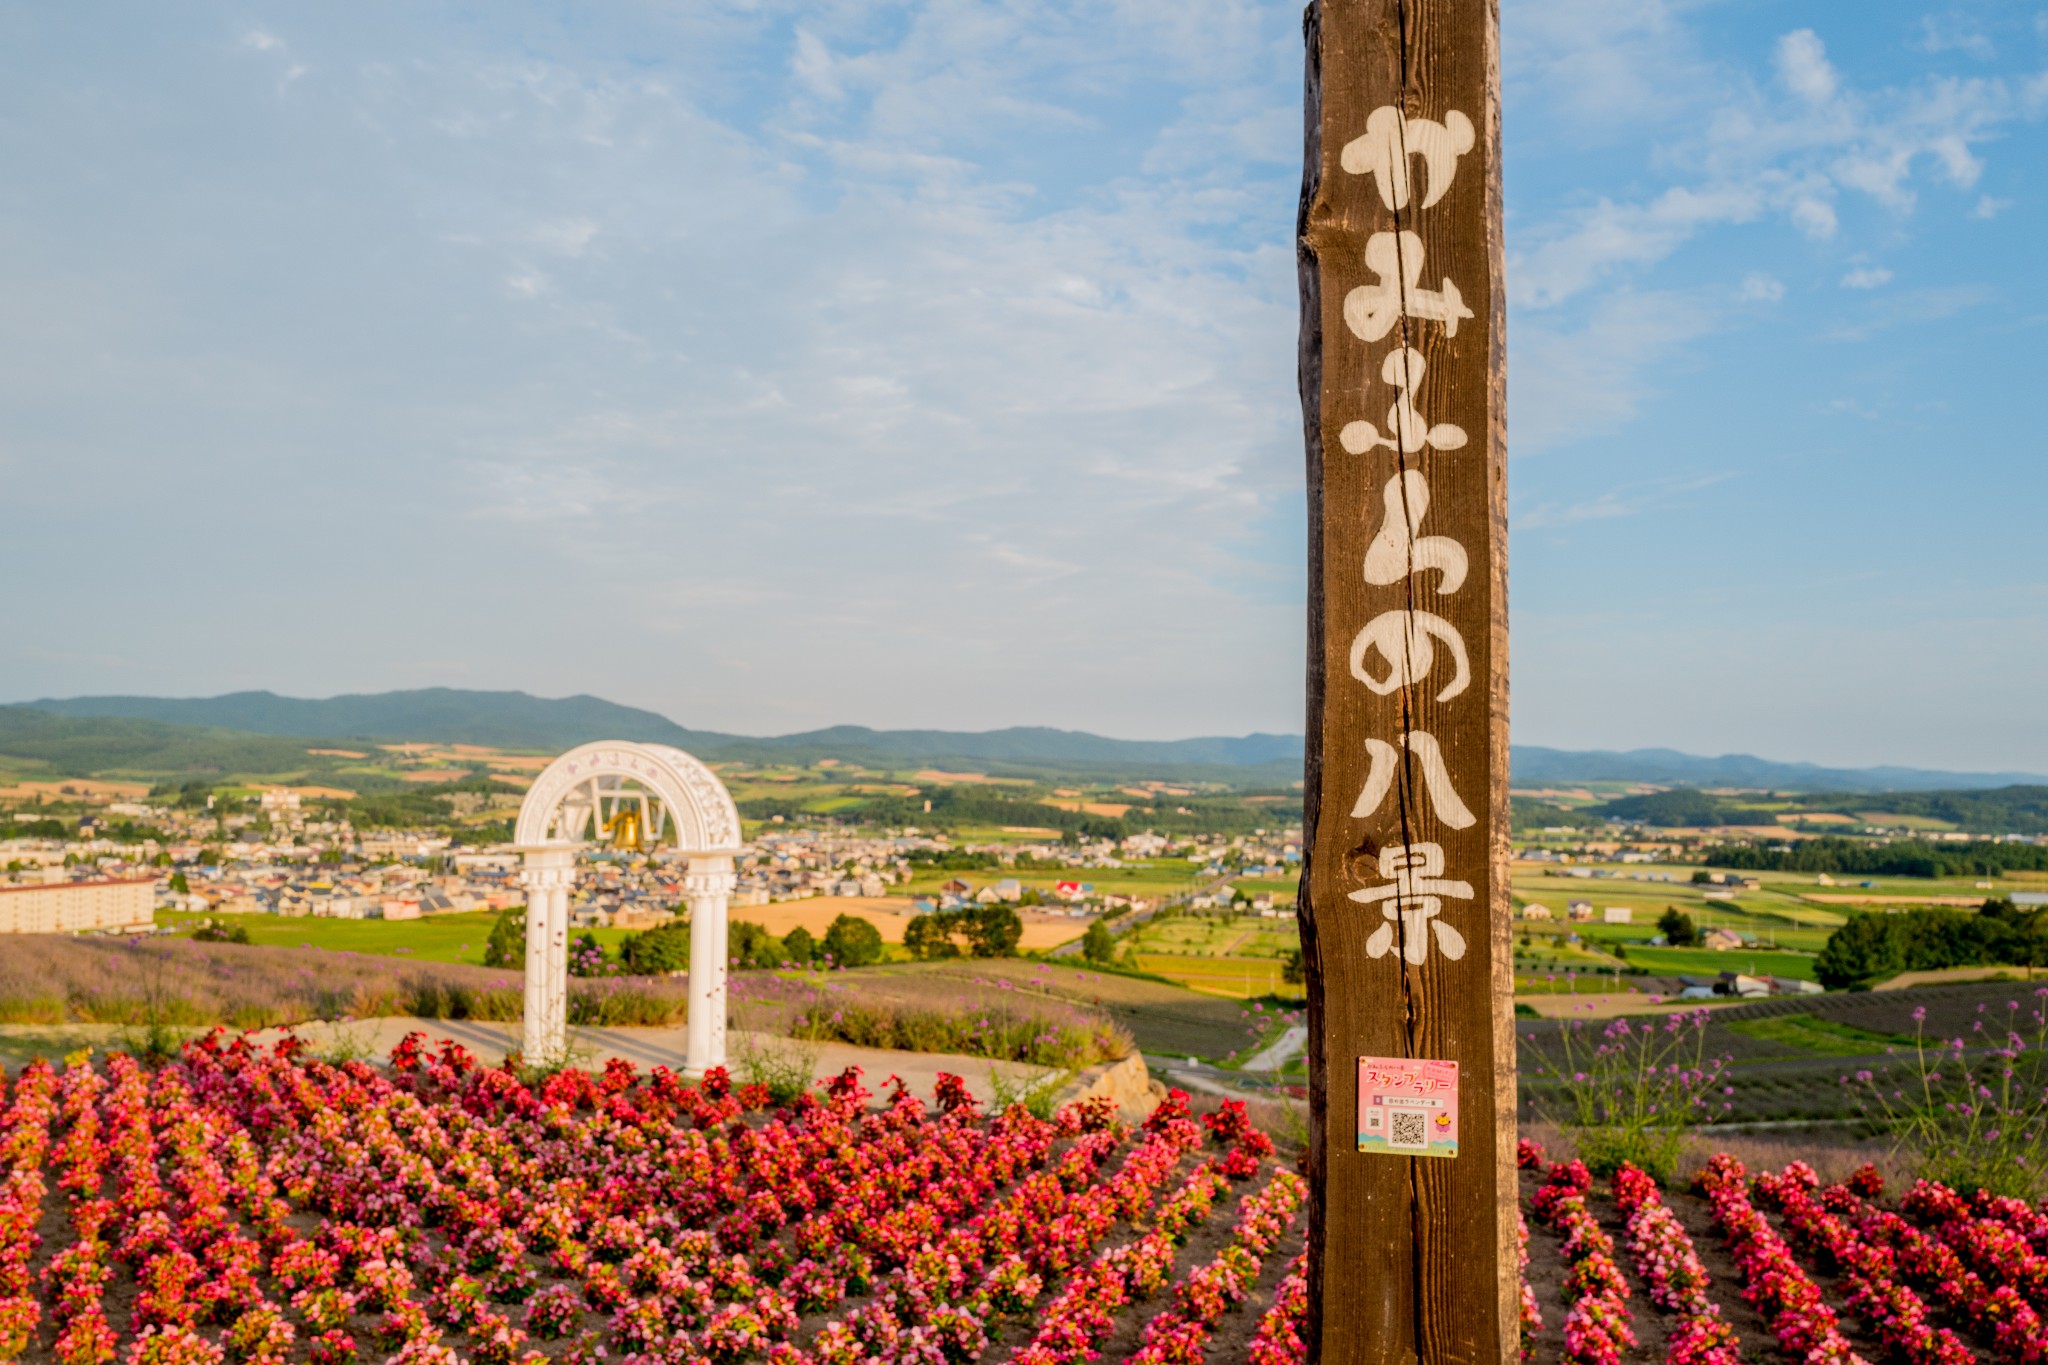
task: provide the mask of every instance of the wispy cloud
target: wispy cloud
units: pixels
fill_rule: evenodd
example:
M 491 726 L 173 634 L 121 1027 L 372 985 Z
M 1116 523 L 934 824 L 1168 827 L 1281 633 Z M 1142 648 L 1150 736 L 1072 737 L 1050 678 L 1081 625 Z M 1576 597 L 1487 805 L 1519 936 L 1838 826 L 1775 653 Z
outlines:
M 1688 495 L 1737 477 L 1731 472 L 1721 472 L 1608 490 L 1592 498 L 1570 503 L 1541 503 L 1512 515 L 1511 530 L 1526 532 L 1560 529 L 1582 523 L 1632 517 L 1680 506 Z

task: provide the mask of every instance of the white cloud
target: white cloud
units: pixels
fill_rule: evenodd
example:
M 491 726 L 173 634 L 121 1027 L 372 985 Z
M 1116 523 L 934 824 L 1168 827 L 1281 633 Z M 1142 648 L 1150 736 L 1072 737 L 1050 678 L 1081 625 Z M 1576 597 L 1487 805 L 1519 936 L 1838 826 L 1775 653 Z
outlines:
M 1875 289 L 1891 281 L 1894 277 L 1891 270 L 1880 267 L 1859 267 L 1850 271 L 1841 281 L 1842 286 L 1849 289 L 1864 290 Z
M 1809 104 L 1820 105 L 1832 100 L 1837 92 L 1838 76 L 1827 59 L 1823 43 L 1812 29 L 1802 29 L 1783 35 L 1776 48 L 1775 58 L 1780 78 L 1788 88 Z
M 1592 498 L 1569 503 L 1544 503 L 1511 517 L 1511 530 L 1518 531 L 1553 530 L 1586 522 L 1619 519 L 1672 508 L 1682 503 L 1686 495 L 1722 483 L 1736 476 L 1723 472 L 1608 490 Z
M 1924 15 L 1922 22 L 1923 48 L 1930 53 L 1960 51 L 1980 60 L 1990 61 L 1997 55 L 1995 45 L 1987 35 L 1958 15 Z
M 1706 298 L 1690 294 L 1613 292 L 1598 300 L 1583 321 L 1566 327 L 1541 313 L 1510 321 L 1515 350 L 1509 381 L 1510 450 L 1517 455 L 1539 453 L 1616 429 L 1632 418 L 1656 387 L 1647 375 L 1665 368 L 1682 346 L 1719 326 L 1720 310 Z
M 1895 326 L 1923 324 L 1938 321 L 1986 303 L 1993 294 L 1984 286 L 1966 285 L 1890 292 L 1873 299 L 1869 311 L 1861 321 L 1840 326 L 1829 334 L 1832 339 L 1855 342 L 1865 341 Z
M 1981 196 L 1971 213 L 1973 218 L 1989 220 L 2005 209 L 2011 207 L 2013 201 L 1995 198 L 1989 195 Z
M 541 223 L 532 230 L 532 238 L 537 245 L 558 255 L 575 258 L 583 256 L 601 229 L 596 222 L 586 217 L 575 217 Z
M 1509 262 L 1510 296 L 1519 304 L 1541 307 L 1560 303 L 1590 288 L 1618 269 L 1659 263 L 1704 225 L 1748 222 L 1764 209 L 1764 197 L 1752 190 L 1726 184 L 1701 191 L 1682 186 L 1671 188 L 1646 205 L 1630 205 L 1604 201 L 1576 214 L 1564 229 Z
M 1744 302 L 1777 303 L 1784 298 L 1786 291 L 1782 282 L 1767 274 L 1756 272 L 1745 277 L 1739 291 L 1739 298 Z

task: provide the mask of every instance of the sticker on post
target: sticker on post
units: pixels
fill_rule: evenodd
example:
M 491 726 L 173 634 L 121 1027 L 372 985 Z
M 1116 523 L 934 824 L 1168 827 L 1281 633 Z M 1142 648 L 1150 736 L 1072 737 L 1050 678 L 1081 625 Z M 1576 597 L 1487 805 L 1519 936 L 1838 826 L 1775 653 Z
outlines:
M 1360 1057 L 1358 1075 L 1358 1151 L 1409 1156 L 1456 1157 L 1458 1153 L 1458 1063 L 1453 1061 L 1376 1057 Z

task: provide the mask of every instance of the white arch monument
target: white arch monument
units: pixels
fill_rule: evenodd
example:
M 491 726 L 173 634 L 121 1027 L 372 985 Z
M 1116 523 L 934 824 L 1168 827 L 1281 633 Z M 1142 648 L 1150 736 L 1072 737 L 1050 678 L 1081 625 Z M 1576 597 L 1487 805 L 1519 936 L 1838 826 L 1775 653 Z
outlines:
M 621 741 L 584 744 L 556 758 L 536 779 L 524 799 L 515 829 L 515 845 L 523 855 L 522 881 L 527 893 L 523 1052 L 528 1061 L 556 1060 L 566 1053 L 568 908 L 577 852 L 624 818 L 632 820 L 648 845 L 669 841 L 688 861 L 683 893 L 692 920 L 685 1072 L 696 1077 L 725 1062 L 728 897 L 737 880 L 732 858 L 741 850 L 741 822 L 731 796 L 716 774 L 694 757 L 669 746 Z

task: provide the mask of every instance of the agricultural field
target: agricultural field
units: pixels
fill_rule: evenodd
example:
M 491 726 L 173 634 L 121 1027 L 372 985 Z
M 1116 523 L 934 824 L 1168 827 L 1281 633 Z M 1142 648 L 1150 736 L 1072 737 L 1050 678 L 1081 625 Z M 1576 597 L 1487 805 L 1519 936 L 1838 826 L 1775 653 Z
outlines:
M 1247 1000 L 1271 997 L 1300 999 L 1304 990 L 1301 986 L 1284 982 L 1279 961 L 1248 958 L 1195 957 L 1144 953 L 1137 956 L 1137 965 L 1143 970 L 1205 993 Z
M 321 917 L 284 917 L 262 914 L 214 915 L 158 910 L 157 926 L 185 930 L 214 919 L 231 929 L 244 929 L 254 944 L 395 957 L 426 961 L 482 965 L 486 943 L 497 916 L 496 912 L 447 913 L 403 921 L 356 920 Z M 629 931 L 602 929 L 592 931 L 606 948 L 615 950 Z
M 1198 993 L 1176 982 L 1096 969 L 994 958 L 894 965 L 845 974 L 869 992 L 890 991 L 892 978 L 915 996 L 943 992 L 955 983 L 978 984 L 994 983 L 1026 999 L 1037 993 L 1098 1011 L 1125 1030 L 1143 1052 L 1178 1057 L 1193 1055 L 1220 1061 L 1260 1046 L 1276 1032 L 1273 1022 L 1235 997 L 1219 993 Z
M 1240 999 L 1300 998 L 1303 987 L 1282 980 L 1282 961 L 1300 945 L 1295 921 L 1270 920 L 1249 914 L 1195 913 L 1172 915 L 1149 921 L 1118 939 L 1140 969 L 1201 992 Z

